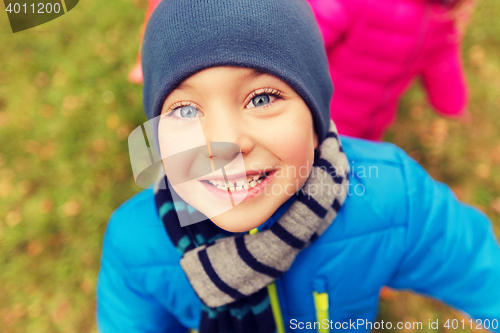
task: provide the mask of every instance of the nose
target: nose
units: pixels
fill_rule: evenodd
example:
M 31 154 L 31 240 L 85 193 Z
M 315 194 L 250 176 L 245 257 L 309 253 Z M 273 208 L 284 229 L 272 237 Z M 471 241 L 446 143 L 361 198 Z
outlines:
M 209 145 L 209 152 L 212 158 L 217 158 L 229 161 L 235 158 L 241 150 L 241 154 L 248 154 L 254 148 L 254 142 L 249 124 L 239 110 L 234 111 L 221 109 L 219 108 L 217 111 L 211 112 L 209 117 L 203 126 L 203 130 L 206 140 Z
M 209 153 L 211 158 L 212 158 L 214 170 L 217 170 L 224 167 L 231 162 L 239 155 L 240 151 L 240 147 L 236 144 L 228 142 L 209 142 Z

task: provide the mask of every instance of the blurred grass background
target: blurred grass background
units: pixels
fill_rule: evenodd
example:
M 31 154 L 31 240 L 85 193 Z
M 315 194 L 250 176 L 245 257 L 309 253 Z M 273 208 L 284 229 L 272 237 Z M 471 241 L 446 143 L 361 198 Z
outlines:
M 121 203 L 140 190 L 133 182 L 127 148 L 127 137 L 131 130 L 146 120 L 142 110 L 142 87 L 126 82 L 127 74 L 135 62 L 145 5 L 141 0 L 80 1 L 76 8 L 59 19 L 23 32 L 12 34 L 6 14 L 0 14 L 0 165 L 0 332 L 95 332 L 95 287 L 99 264 L 102 237 L 110 214 Z M 500 235 L 500 89 L 500 2 L 496 0 L 481 0 L 464 40 L 463 54 L 471 95 L 469 110 L 473 118 L 468 124 L 440 118 L 432 112 L 419 85 L 415 84 L 402 101 L 398 121 L 387 134 L 386 139 L 402 147 L 419 162 L 437 179 L 448 182 L 460 199 L 481 209 L 492 219 L 496 233 Z M 382 303 L 379 320 L 427 322 L 434 319 L 461 318 L 458 313 L 435 301 L 406 292 L 391 293 Z

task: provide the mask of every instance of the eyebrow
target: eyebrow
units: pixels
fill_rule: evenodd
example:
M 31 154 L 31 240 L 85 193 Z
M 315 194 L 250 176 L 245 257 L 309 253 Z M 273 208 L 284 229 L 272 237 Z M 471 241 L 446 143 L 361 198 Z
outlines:
M 187 83 L 185 82 L 187 81 L 184 81 L 178 85 L 175 89 L 178 90 L 188 89 L 193 88 Z
M 254 79 L 263 75 L 264 75 L 268 74 L 264 72 L 256 69 L 251 69 L 251 72 L 245 73 L 247 74 L 242 75 L 241 80 L 242 81 L 248 80 L 250 79 Z M 185 82 L 187 81 L 184 81 L 178 85 L 175 89 L 177 90 L 192 89 L 192 86 L 187 83 Z
M 251 69 L 251 72 L 244 74 L 241 79 L 243 80 L 254 79 L 263 75 L 268 74 L 264 72 L 256 69 Z

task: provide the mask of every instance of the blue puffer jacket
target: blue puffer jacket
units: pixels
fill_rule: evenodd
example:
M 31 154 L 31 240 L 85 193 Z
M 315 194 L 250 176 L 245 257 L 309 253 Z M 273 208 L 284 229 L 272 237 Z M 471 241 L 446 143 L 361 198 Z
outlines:
M 351 165 L 350 193 L 339 215 L 321 237 L 298 255 L 291 268 L 276 283 L 283 319 L 287 332 L 306 331 L 307 324 L 316 321 L 318 311 L 313 294 L 328 295 L 328 310 L 326 314 L 331 325 L 358 332 L 367 331 L 368 326 L 360 320 L 375 322 L 380 287 L 387 285 L 397 289 L 406 288 L 438 298 L 478 319 L 491 323 L 491 328 L 500 327 L 500 248 L 487 217 L 476 209 L 459 202 L 447 186 L 434 180 L 414 161 L 401 150 L 390 144 L 378 143 L 343 137 L 342 142 Z M 101 332 L 183 332 L 198 326 L 201 305 L 179 264 L 180 257 L 167 235 L 157 215 L 153 198 L 153 191 L 149 189 L 140 193 L 121 206 L 111 217 L 104 240 L 101 267 L 99 274 L 97 296 L 97 311 L 98 327 Z M 425 320 L 423 329 L 429 325 Z

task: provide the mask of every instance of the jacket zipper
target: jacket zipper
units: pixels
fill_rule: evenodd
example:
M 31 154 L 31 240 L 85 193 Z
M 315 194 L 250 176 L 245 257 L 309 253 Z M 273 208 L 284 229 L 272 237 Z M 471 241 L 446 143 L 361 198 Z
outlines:
M 329 316 L 329 296 L 327 292 L 327 288 L 326 281 L 321 278 L 313 281 L 313 295 L 316 318 L 316 321 L 320 323 L 318 330 L 318 333 L 330 333 L 329 324 L 330 321 Z M 267 286 L 267 289 L 274 318 L 276 327 L 276 333 L 286 333 L 282 308 L 285 305 L 282 303 L 283 299 L 279 297 L 278 288 L 282 294 L 283 292 L 282 284 L 280 279 L 279 279 Z M 249 231 L 249 234 L 253 234 L 258 233 L 257 227 Z
M 313 296 L 314 300 L 316 316 L 316 321 L 319 322 L 319 327 L 317 331 L 319 333 L 329 333 L 329 311 L 328 313 L 329 307 L 329 303 L 328 292 L 321 293 L 313 292 Z
M 313 296 L 314 304 L 315 308 L 316 320 L 319 324 L 319 328 L 317 330 L 318 333 L 326 333 L 330 332 L 330 328 L 329 305 L 329 296 L 327 290 L 326 280 L 320 278 L 313 280 Z
M 267 286 L 268 295 L 270 299 L 271 308 L 275 322 L 276 328 L 276 333 L 286 333 L 282 314 L 280 302 L 280 297 L 279 299 L 276 283 L 276 281 Z M 259 232 L 257 228 L 255 228 L 251 230 L 250 229 L 249 234 L 255 234 Z
M 323 322 L 325 321 L 329 323 L 329 296 L 325 288 L 319 287 L 320 288 L 314 287 L 313 295 L 316 317 L 316 321 L 320 323 L 320 326 L 317 331 L 319 333 L 328 333 L 330 332 L 329 328 L 324 328 Z M 286 333 L 283 316 L 281 300 L 278 291 L 277 283 L 276 282 L 267 286 L 267 288 L 270 299 L 271 306 L 276 325 L 276 333 Z M 199 331 L 193 328 L 188 331 L 191 333 L 197 333 Z M 321 289 L 321 292 L 316 291 Z
M 270 300 L 272 310 L 276 326 L 276 332 L 279 333 L 286 333 L 281 309 L 280 300 L 277 290 L 276 282 L 274 282 L 267 286 L 268 293 Z

